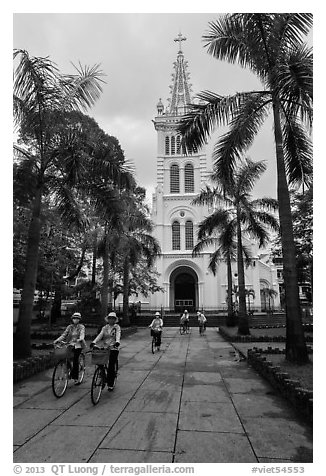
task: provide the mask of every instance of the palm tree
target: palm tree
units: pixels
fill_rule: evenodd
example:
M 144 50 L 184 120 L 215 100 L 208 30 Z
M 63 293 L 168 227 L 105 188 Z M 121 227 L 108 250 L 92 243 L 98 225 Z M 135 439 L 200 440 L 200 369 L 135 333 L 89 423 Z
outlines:
M 301 320 L 298 285 L 288 184 L 309 183 L 312 169 L 311 164 L 311 144 L 304 126 L 312 127 L 312 52 L 302 40 L 312 26 L 312 13 L 277 13 L 273 14 L 257 13 L 224 14 L 218 20 L 211 22 L 209 31 L 204 37 L 208 50 L 215 58 L 233 63 L 237 62 L 243 67 L 248 67 L 261 81 L 263 85 L 262 90 L 246 92 L 224 97 L 210 92 L 204 92 L 197 96 L 202 102 L 193 106 L 180 125 L 180 131 L 184 136 L 184 143 L 190 151 L 202 146 L 215 126 L 229 122 L 231 129 L 217 142 L 214 153 L 216 176 L 223 180 L 228 180 L 236 165 L 236 161 L 252 144 L 269 111 L 272 111 L 276 154 L 280 226 L 282 231 L 282 246 L 286 300 L 287 335 L 286 340 L 286 359 L 300 363 L 308 362 L 308 357 Z
M 267 287 L 265 287 L 261 289 L 261 293 L 264 295 L 265 299 L 268 298 L 268 305 L 269 303 L 268 311 L 270 315 L 271 313 L 271 299 L 272 299 L 278 294 L 274 289 Z
M 143 211 L 137 207 L 136 203 L 129 203 L 125 212 L 122 217 L 124 222 L 120 236 L 120 241 L 119 248 L 124 257 L 123 264 L 123 317 L 126 325 L 130 324 L 129 317 L 129 291 L 130 269 L 138 263 L 141 257 L 144 257 L 149 268 L 152 266 L 157 256 L 160 252 L 160 247 L 158 241 L 151 234 L 153 230 L 153 224 Z
M 235 173 L 234 171 L 228 183 L 221 183 L 216 180 L 217 186 L 212 189 L 208 186 L 192 201 L 195 204 L 215 206 L 215 211 L 202 222 L 203 229 L 209 234 L 224 223 L 228 222 L 228 228 L 229 240 L 236 238 L 237 248 L 238 281 L 239 289 L 239 322 L 238 333 L 244 335 L 249 334 L 249 326 L 246 305 L 245 286 L 243 233 L 247 234 L 249 237 L 258 239 L 260 248 L 267 243 L 269 236 L 267 227 L 278 231 L 278 224 L 276 218 L 268 211 L 277 209 L 277 201 L 268 197 L 252 200 L 250 194 L 256 181 L 266 169 L 264 162 L 253 162 L 249 159 L 244 159 L 238 169 Z M 222 218 L 226 213 L 232 215 L 232 219 Z M 223 208 L 217 208 L 222 205 Z
M 80 66 L 75 75 L 61 75 L 56 65 L 47 58 L 31 57 L 25 50 L 14 50 L 14 59 L 19 61 L 15 70 L 14 81 L 14 118 L 19 130 L 21 140 L 25 146 L 14 146 L 29 168 L 33 171 L 34 183 L 31 220 L 28 235 L 24 283 L 18 323 L 14 341 L 14 354 L 23 357 L 31 355 L 30 330 L 35 286 L 37 274 L 43 197 L 46 194 L 56 206 L 61 219 L 81 230 L 85 224 L 84 215 L 79 205 L 76 191 L 80 183 L 85 183 L 85 176 L 89 176 L 97 157 L 101 162 L 103 171 L 115 178 L 119 166 L 106 160 L 105 153 L 96 154 L 97 141 L 87 141 L 87 137 L 79 110 L 91 107 L 99 97 L 101 91 L 102 73 L 97 66 L 90 68 Z
M 210 219 L 204 219 L 199 225 L 197 237 L 198 241 L 192 252 L 193 256 L 198 256 L 204 248 L 215 246 L 215 251 L 211 254 L 208 268 L 216 275 L 217 265 L 222 258 L 226 261 L 227 269 L 227 314 L 226 325 L 231 326 L 235 325 L 235 319 L 232 296 L 233 296 L 232 287 L 232 260 L 236 260 L 236 251 L 237 247 L 234 239 L 236 232 L 234 228 L 234 221 L 228 210 L 216 210 L 213 224 Z
M 123 320 L 125 325 L 130 325 L 129 316 L 130 272 L 143 257 L 149 269 L 153 264 L 156 257 L 160 252 L 160 247 L 158 242 L 151 234 L 153 229 L 153 225 L 146 212 L 146 206 L 143 205 L 144 189 L 135 186 L 131 191 L 127 191 L 119 193 L 119 202 L 120 210 L 116 217 L 114 223 L 111 221 L 110 233 L 106 233 L 107 253 L 112 267 L 116 268 L 118 264 L 122 262 L 123 286 Z M 103 289 L 107 296 L 107 282 L 104 282 Z

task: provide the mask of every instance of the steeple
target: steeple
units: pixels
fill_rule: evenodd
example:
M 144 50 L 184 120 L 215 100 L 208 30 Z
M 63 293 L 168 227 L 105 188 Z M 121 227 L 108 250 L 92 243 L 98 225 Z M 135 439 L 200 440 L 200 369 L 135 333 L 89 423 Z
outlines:
M 187 106 L 191 101 L 191 84 L 188 83 L 189 78 L 189 74 L 187 71 L 188 63 L 189 62 L 185 61 L 181 46 L 182 41 L 186 41 L 186 37 L 179 33 L 178 37 L 173 40 L 179 43 L 179 50 L 177 55 L 177 59 L 174 63 L 174 73 L 172 73 L 172 85 L 170 85 L 171 95 L 169 99 L 168 98 L 169 105 L 166 110 L 166 114 L 173 115 L 182 115 L 187 112 Z

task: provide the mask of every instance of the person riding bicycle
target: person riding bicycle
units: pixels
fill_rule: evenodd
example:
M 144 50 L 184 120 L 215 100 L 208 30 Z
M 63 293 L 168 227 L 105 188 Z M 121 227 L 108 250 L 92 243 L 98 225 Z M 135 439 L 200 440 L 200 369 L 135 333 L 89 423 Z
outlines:
M 187 310 L 185 310 L 180 319 L 180 325 L 182 325 L 184 329 L 185 330 L 189 329 L 189 314 Z
M 155 312 L 155 317 L 152 322 L 149 326 L 150 329 L 151 327 L 151 336 L 156 336 L 156 340 L 158 349 L 159 352 L 161 344 L 161 339 L 163 327 L 163 321 L 159 312 Z
M 91 349 L 95 347 L 104 348 L 110 350 L 109 362 L 107 374 L 107 384 L 109 390 L 113 390 L 114 386 L 115 374 L 115 365 L 117 361 L 119 352 L 120 341 L 121 333 L 121 329 L 118 323 L 119 321 L 115 312 L 110 312 L 105 318 L 106 325 L 102 327 L 102 329 L 96 338 L 92 342 L 90 345 Z
M 197 313 L 198 323 L 199 327 L 203 326 L 203 331 L 207 330 L 206 329 L 206 324 L 207 320 L 204 314 L 199 311 Z
M 71 378 L 73 378 L 75 382 L 75 385 L 79 385 L 81 383 L 78 379 L 79 373 L 79 357 L 82 351 L 82 350 L 86 348 L 85 335 L 85 326 L 80 323 L 81 318 L 81 314 L 79 312 L 75 312 L 71 317 L 72 321 L 72 324 L 68 325 L 63 334 L 54 341 L 53 342 L 54 345 L 60 343 L 60 342 L 68 346 L 73 346 L 73 364 L 71 372 Z

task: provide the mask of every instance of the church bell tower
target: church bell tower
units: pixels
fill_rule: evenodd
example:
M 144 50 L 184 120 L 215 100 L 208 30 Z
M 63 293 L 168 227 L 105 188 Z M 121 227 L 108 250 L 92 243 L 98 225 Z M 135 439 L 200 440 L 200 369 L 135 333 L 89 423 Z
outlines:
M 205 256 L 192 258 L 192 250 L 196 241 L 197 226 L 207 213 L 203 207 L 195 207 L 191 203 L 205 183 L 208 175 L 205 150 L 201 150 L 194 153 L 188 154 L 182 144 L 178 128 L 181 118 L 189 109 L 189 105 L 192 101 L 191 86 L 189 82 L 188 63 L 185 59 L 181 43 L 187 40 L 181 33 L 174 40 L 178 45 L 177 59 L 173 64 L 172 83 L 170 87 L 170 96 L 165 107 L 161 98 L 157 104 L 157 115 L 153 121 L 157 136 L 157 185 L 153 196 L 152 219 L 155 225 L 155 235 L 160 243 L 162 254 L 157 260 L 157 270 L 161 276 L 161 285 L 165 290 L 164 294 L 159 297 L 154 305 L 161 305 L 177 311 L 187 308 L 194 309 L 202 305 L 203 295 L 203 283 L 201 277 L 205 264 L 200 261 L 206 260 Z

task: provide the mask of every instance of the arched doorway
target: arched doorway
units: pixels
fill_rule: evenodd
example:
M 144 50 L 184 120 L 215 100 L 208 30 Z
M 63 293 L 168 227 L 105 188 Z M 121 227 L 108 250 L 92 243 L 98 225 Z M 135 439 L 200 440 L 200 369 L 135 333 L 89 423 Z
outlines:
M 181 266 L 173 271 L 170 278 L 170 307 L 174 309 L 177 312 L 182 312 L 185 308 L 189 311 L 194 311 L 196 308 L 198 300 L 198 278 L 196 272 L 192 268 L 185 266 Z

